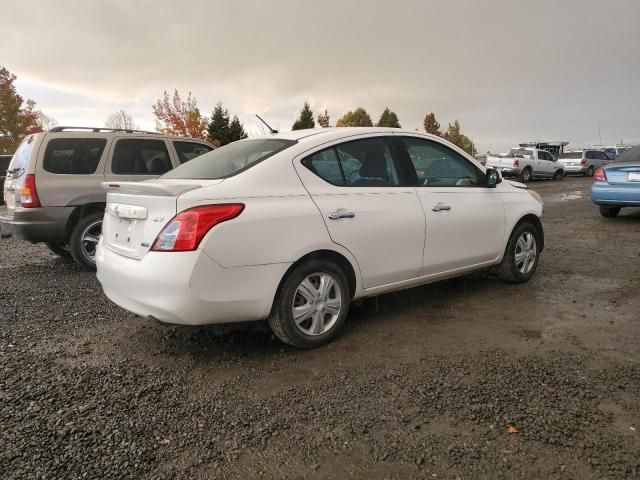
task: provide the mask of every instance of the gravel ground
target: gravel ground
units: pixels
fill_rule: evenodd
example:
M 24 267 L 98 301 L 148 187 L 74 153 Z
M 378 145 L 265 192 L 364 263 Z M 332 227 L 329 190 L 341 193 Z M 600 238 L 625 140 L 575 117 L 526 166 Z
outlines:
M 109 303 L 94 276 L 49 254 L 46 248 L 10 239 L 0 241 L 0 479 L 148 478 L 153 479 L 195 478 L 429 478 L 469 479 L 532 478 L 561 479 L 640 478 L 640 245 L 640 210 L 625 211 L 619 219 L 602 219 L 588 200 L 589 179 L 570 178 L 562 182 L 535 182 L 530 186 L 544 195 L 547 244 L 537 275 L 526 285 L 507 285 L 484 273 L 383 296 L 352 309 L 346 333 L 332 345 L 313 351 L 296 351 L 278 343 L 263 323 L 196 328 L 166 327 L 133 316 Z

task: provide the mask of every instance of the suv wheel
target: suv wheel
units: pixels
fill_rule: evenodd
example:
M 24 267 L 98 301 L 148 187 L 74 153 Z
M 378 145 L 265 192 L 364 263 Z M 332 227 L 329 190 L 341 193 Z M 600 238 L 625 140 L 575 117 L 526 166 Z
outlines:
M 526 167 L 522 172 L 520 178 L 521 182 L 524 183 L 528 183 L 531 179 L 531 169 L 528 167 Z
M 586 170 L 585 176 L 589 177 L 593 177 L 594 173 L 594 167 L 592 166 L 590 166 L 587 171 Z
M 95 212 L 81 218 L 77 223 L 73 229 L 69 241 L 69 249 L 74 261 L 86 269 L 91 270 L 96 270 L 95 257 L 96 249 L 102 228 L 102 222 L 104 214 L 101 212 Z
M 298 348 L 316 348 L 333 340 L 345 323 L 351 297 L 347 280 L 341 269 L 332 262 L 324 260 L 314 260 L 299 266 L 286 278 L 275 301 L 273 309 L 268 321 L 273 332 L 282 341 Z
M 535 272 L 538 265 L 541 241 L 540 234 L 533 224 L 528 222 L 524 222 L 515 228 L 511 235 L 502 261 L 498 268 L 498 275 L 502 280 L 513 283 L 523 283 L 529 280 Z
M 564 179 L 566 175 L 564 171 L 562 170 L 557 170 L 554 175 L 553 179 L 556 180 L 564 180 Z
M 621 207 L 612 206 L 601 205 L 599 208 L 600 213 L 603 217 L 612 218 L 617 217 L 621 209 Z
M 64 258 L 68 258 L 71 256 L 68 245 L 63 242 L 57 243 L 49 242 L 45 244 L 51 252 L 60 257 Z

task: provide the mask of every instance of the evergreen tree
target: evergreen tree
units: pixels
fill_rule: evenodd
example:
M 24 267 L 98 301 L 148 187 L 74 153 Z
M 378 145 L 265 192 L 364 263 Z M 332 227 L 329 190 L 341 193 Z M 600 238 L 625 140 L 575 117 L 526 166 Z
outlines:
M 427 133 L 442 137 L 443 135 L 440 129 L 440 123 L 437 121 L 434 113 L 430 113 L 425 116 L 424 123 L 424 128 Z
M 330 117 L 326 109 L 325 108 L 324 114 L 319 114 L 317 120 L 318 124 L 323 128 L 327 128 L 330 127 Z
M 369 115 L 366 110 L 359 106 L 356 110 L 350 111 L 342 117 L 336 122 L 336 127 L 372 127 L 373 125 L 372 121 Z
M 240 122 L 237 116 L 234 115 L 232 120 L 229 125 L 228 132 L 228 137 L 229 143 L 247 138 L 248 136 L 245 131 L 243 126 Z
M 230 143 L 229 135 L 230 121 L 230 116 L 228 110 L 223 107 L 221 102 L 218 102 L 214 109 L 207 127 L 207 131 L 208 139 L 214 144 L 218 146 L 222 146 Z
M 461 132 L 461 128 L 458 120 L 456 119 L 453 124 L 449 124 L 447 130 L 444 135 L 444 139 L 452 143 L 465 151 L 471 155 L 475 155 L 477 152 L 474 143 L 465 135 Z
M 395 112 L 391 111 L 387 106 L 381 115 L 376 127 L 382 127 L 401 128 L 398 118 Z
M 292 130 L 306 129 L 315 127 L 315 123 L 313 119 L 313 113 L 310 108 L 310 106 L 306 101 L 300 113 L 299 118 L 295 121 L 292 127 Z

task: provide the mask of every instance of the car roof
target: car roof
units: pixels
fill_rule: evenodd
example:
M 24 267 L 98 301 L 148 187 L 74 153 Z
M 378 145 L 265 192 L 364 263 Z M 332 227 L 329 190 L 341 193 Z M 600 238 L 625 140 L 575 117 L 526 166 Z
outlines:
M 258 137 L 251 137 L 251 139 L 262 138 L 260 139 L 271 138 L 278 138 L 288 140 L 293 140 L 299 142 L 311 141 L 321 143 L 336 139 L 345 138 L 356 135 L 377 134 L 385 133 L 396 135 L 417 135 L 425 137 L 433 137 L 432 135 L 404 129 L 383 127 L 330 127 L 328 128 L 318 128 L 298 130 L 286 132 L 282 132 Z

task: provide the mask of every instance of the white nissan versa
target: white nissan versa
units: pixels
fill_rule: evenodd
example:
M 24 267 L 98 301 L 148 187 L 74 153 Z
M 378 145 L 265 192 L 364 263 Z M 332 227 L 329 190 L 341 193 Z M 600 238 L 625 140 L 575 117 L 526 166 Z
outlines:
M 397 129 L 370 128 L 306 129 L 236 142 L 193 159 L 156 179 L 139 183 L 111 182 L 102 184 L 108 192 L 102 235 L 97 250 L 97 274 L 107 296 L 118 305 L 141 316 L 168 323 L 193 325 L 267 319 L 274 333 L 285 342 L 301 348 L 315 347 L 331 341 L 344 325 L 350 301 L 495 266 L 500 277 L 509 282 L 526 282 L 534 273 L 544 241 L 540 218 L 544 207 L 539 195 L 520 184 L 503 181 L 496 170 L 486 169 L 467 154 L 440 138 Z

